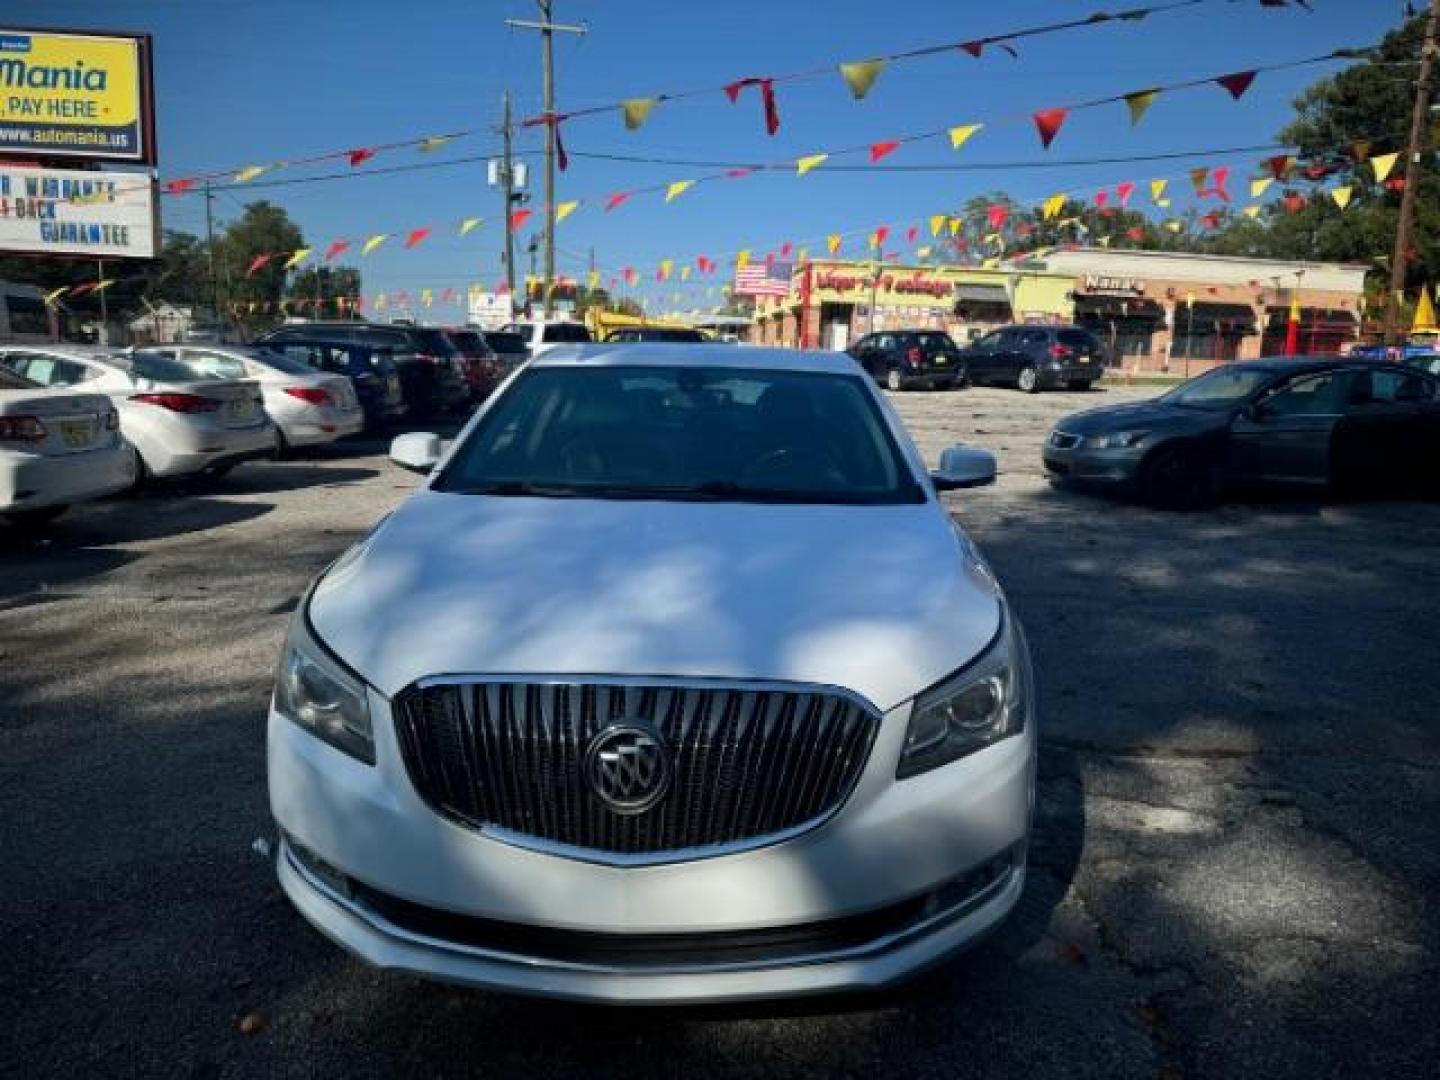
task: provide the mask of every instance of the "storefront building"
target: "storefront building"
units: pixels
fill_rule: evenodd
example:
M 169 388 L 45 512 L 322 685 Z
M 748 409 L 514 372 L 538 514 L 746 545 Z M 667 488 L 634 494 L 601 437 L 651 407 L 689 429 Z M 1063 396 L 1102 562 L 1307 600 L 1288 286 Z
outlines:
M 870 331 L 910 328 L 943 329 L 963 345 L 996 326 L 1014 322 L 1070 322 L 1072 315 L 1070 278 L 1041 270 L 1007 271 L 972 268 L 913 266 L 842 261 L 819 261 L 796 266 L 787 297 L 757 297 L 755 326 L 749 338 L 756 343 L 840 350 Z
M 1357 340 L 1363 307 L 1365 266 L 1285 261 L 1153 251 L 1114 251 L 1096 248 L 1052 251 L 1031 264 L 1071 278 L 1075 322 L 1097 334 L 1108 347 L 1112 363 L 1131 371 L 1193 374 L 1220 363 L 1283 354 L 1291 305 L 1298 301 L 1301 354 L 1334 355 Z
M 796 266 L 786 297 L 757 297 L 751 342 L 839 350 L 869 331 L 923 328 L 946 330 L 962 345 L 997 326 L 1013 323 L 1075 323 L 1093 331 L 1106 345 L 1112 365 L 1134 372 L 1197 373 L 1220 363 L 1283 353 L 1291 305 L 1299 302 L 1300 352 L 1309 355 L 1335 355 L 1357 340 L 1363 308 L 1365 266 L 1161 252 L 1079 248 L 1055 250 L 1002 269 L 884 265 L 861 261 L 819 261 Z

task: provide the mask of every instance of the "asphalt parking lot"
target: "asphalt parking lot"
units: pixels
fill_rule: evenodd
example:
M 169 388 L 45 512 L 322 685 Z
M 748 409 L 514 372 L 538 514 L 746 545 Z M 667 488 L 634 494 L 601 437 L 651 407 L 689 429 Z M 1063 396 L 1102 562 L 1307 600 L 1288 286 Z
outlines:
M 1194 515 L 1166 514 L 1048 487 L 1037 451 L 1052 419 L 1076 408 L 1150 394 L 1145 390 L 1024 395 L 998 389 L 897 395 L 898 405 L 931 461 L 952 441 L 986 444 L 1001 455 L 997 487 L 953 496 L 952 506 L 996 568 L 1029 631 L 1040 685 L 1042 743 L 1039 811 L 1027 895 L 1005 932 L 976 951 L 888 995 L 737 1008 L 636 1011 L 578 1007 L 459 991 L 369 970 L 341 954 L 291 912 L 254 842 L 270 837 L 263 771 L 263 715 L 287 614 L 308 579 L 415 485 L 372 444 L 238 469 L 227 481 L 131 496 L 76 510 L 41 541 L 0 536 L 0 931 L 0 1071 L 17 1075 L 342 1076 L 504 1074 L 1212 1077 L 1433 1076 L 1440 1045 L 1434 1004 L 1440 991 L 1440 667 L 1440 505 L 1252 502 Z

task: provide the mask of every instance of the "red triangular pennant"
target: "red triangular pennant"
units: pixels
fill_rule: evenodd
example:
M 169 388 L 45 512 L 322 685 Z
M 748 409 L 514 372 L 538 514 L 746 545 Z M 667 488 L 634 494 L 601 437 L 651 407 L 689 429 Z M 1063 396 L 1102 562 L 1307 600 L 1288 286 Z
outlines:
M 981 57 L 984 46 L 984 41 L 971 41 L 960 44 L 959 48 L 968 53 L 977 59 Z
M 1043 148 L 1048 149 L 1063 125 L 1068 115 L 1068 108 L 1054 108 L 1035 113 L 1033 117 Z
M 723 89 L 732 104 L 737 102 L 741 90 L 749 86 L 758 86 L 761 93 L 767 133 L 772 136 L 778 132 L 780 123 L 774 89 L 774 80 L 770 78 L 748 77 L 726 85 Z
M 350 166 L 354 167 L 357 166 L 375 156 L 375 150 L 367 148 L 350 149 L 347 154 Z
M 1256 77 L 1257 72 L 1253 70 L 1226 75 L 1213 80 L 1219 85 L 1228 91 L 1234 99 L 1239 100 L 1248 89 Z
M 261 269 L 274 258 L 274 254 L 259 254 L 252 259 L 246 271 L 245 275 L 247 278 L 252 276 Z
M 324 254 L 324 259 L 328 261 L 332 260 L 351 246 L 349 241 L 343 240 L 338 240 L 331 243 Z
M 630 198 L 633 192 L 627 191 L 612 194 L 607 200 L 604 207 L 605 211 L 610 211 L 618 207 Z
M 871 163 L 877 162 L 897 150 L 901 143 L 896 140 L 890 140 L 875 143 L 870 146 L 869 151 L 869 156 Z
M 1003 204 L 995 204 L 987 207 L 987 220 L 992 231 L 1002 229 L 1009 215 L 1009 208 Z
M 430 234 L 432 230 L 428 227 L 421 227 L 413 230 L 409 233 L 404 244 L 405 248 L 413 248 L 425 240 Z
M 533 210 L 529 209 L 518 209 L 511 212 L 510 217 L 510 225 L 512 232 L 521 229 L 533 214 Z
M 1117 185 L 1116 192 L 1121 206 L 1127 206 L 1136 186 L 1134 182 L 1126 181 Z

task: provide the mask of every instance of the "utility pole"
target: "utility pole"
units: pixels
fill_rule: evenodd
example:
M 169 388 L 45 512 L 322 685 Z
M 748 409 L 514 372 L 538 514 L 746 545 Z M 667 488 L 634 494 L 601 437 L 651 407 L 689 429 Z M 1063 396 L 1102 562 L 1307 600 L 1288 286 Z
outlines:
M 216 271 L 213 223 L 213 206 L 214 196 L 211 186 L 211 181 L 206 179 L 204 189 L 206 213 L 207 255 L 209 284 L 213 318 L 218 322 L 220 318 L 218 279 Z
M 503 119 L 502 123 L 503 157 L 501 169 L 501 184 L 504 203 L 504 221 L 505 237 L 504 260 L 507 286 L 512 307 L 515 301 L 514 234 L 512 223 L 514 188 L 512 145 L 512 120 L 510 95 L 507 89 L 503 98 Z
M 558 136 L 556 113 L 554 107 L 553 52 L 553 33 L 559 31 L 582 35 L 587 32 L 585 27 L 561 25 L 552 22 L 552 0 L 537 0 L 541 17 L 540 23 L 506 19 L 506 24 L 512 27 L 539 30 L 542 40 L 542 76 L 544 124 L 546 131 L 545 176 L 544 194 L 545 248 L 542 316 L 547 320 L 550 316 L 555 273 L 554 246 L 555 216 L 555 164 Z
M 1405 285 L 1410 232 L 1413 220 L 1415 199 L 1419 184 L 1420 165 L 1425 141 L 1425 121 L 1428 116 L 1437 47 L 1437 32 L 1440 28 L 1440 0 L 1431 0 L 1412 115 L 1407 154 L 1407 168 L 1391 265 L 1391 280 L 1386 299 L 1383 345 L 1399 344 L 1400 299 Z

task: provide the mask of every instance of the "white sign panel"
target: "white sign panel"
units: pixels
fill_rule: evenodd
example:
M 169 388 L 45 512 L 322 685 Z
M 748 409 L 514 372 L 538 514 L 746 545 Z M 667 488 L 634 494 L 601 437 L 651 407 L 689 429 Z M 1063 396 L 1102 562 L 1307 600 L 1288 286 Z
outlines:
M 469 296 L 469 320 L 471 324 L 479 326 L 483 329 L 495 330 L 513 321 L 514 317 L 509 295 L 502 295 L 493 293 L 471 292 Z
M 0 252 L 100 257 L 154 258 L 157 251 L 158 220 L 155 184 L 147 174 L 132 172 L 106 172 L 0 165 Z

